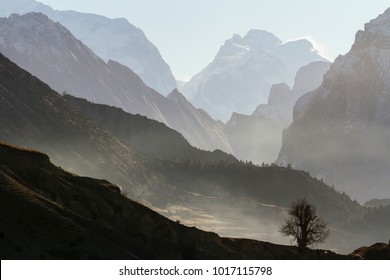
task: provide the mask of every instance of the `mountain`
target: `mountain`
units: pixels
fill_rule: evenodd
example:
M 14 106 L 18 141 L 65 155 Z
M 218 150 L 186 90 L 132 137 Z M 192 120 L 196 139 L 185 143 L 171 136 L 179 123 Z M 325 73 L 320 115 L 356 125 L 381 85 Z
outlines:
M 134 148 L 143 153 L 158 159 L 171 160 L 183 160 L 187 159 L 207 161 L 216 161 L 220 160 L 237 161 L 234 157 L 217 150 L 213 152 L 205 151 L 192 147 L 188 142 L 181 134 L 162 123 L 152 120 L 140 115 L 133 115 L 122 110 L 111 106 L 92 103 L 86 100 L 68 95 L 62 97 L 86 117 L 92 120 L 122 142 Z
M 293 109 L 297 100 L 306 93 L 314 90 L 319 87 L 322 83 L 324 76 L 331 66 L 331 63 L 323 61 L 317 61 L 304 66 L 297 71 L 293 87 L 291 90 L 286 83 L 276 84 L 271 87 L 267 104 L 260 104 L 255 110 L 252 115 L 271 119 L 279 123 L 286 129 L 293 121 Z
M 387 238 L 389 228 L 388 219 L 390 207 L 378 208 L 366 208 L 350 200 L 347 195 L 339 193 L 319 180 L 311 177 L 306 172 L 275 166 L 267 166 L 261 167 L 237 161 L 221 153 L 197 152 L 198 158 L 205 155 L 205 159 L 160 160 L 140 151 L 148 145 L 155 145 L 154 140 L 149 138 L 160 134 L 170 135 L 173 145 L 186 151 L 185 145 L 161 124 L 138 118 L 115 108 L 94 104 L 60 95 L 51 89 L 45 84 L 4 57 L 0 54 L 0 140 L 43 151 L 49 155 L 54 163 L 63 169 L 75 173 L 107 179 L 118 185 L 124 195 L 140 201 L 166 217 L 184 224 L 219 233 L 225 236 L 250 238 L 281 243 L 290 242 L 278 234 L 278 229 L 286 214 L 286 209 L 292 200 L 301 197 L 306 197 L 316 205 L 320 214 L 331 224 L 332 236 L 326 245 L 332 248 L 338 248 L 342 252 L 349 252 L 363 244 L 369 244 Z M 38 163 L 29 165 L 38 169 L 29 170 L 25 164 L 17 163 L 18 170 L 6 173 L 8 177 L 18 174 L 23 179 L 16 179 L 19 184 L 24 185 L 30 182 L 40 187 L 46 184 L 52 187 L 60 187 Z M 127 129 L 122 133 L 118 132 L 109 120 L 118 117 L 118 123 Z M 144 137 L 143 146 L 136 141 L 140 137 L 131 137 L 134 132 L 139 132 Z M 57 197 L 55 190 L 49 193 L 58 204 L 65 199 Z M 150 129 L 150 134 L 137 127 L 139 123 Z M 7 153 L 2 151 L 2 158 L 13 159 L 14 155 L 6 157 Z M 161 153 L 167 158 L 174 157 L 174 153 Z M 99 121 L 99 114 L 103 114 L 107 121 Z M 65 179 L 60 181 L 69 187 Z M 99 215 L 106 213 L 103 207 Z M 191 149 L 190 153 L 195 154 L 197 150 Z M 168 141 L 160 140 L 168 146 Z M 118 254 L 124 253 L 119 249 Z M 89 184 L 82 181 L 82 185 Z
M 282 131 L 292 123 L 293 107 L 299 97 L 305 93 L 315 89 L 321 85 L 323 77 L 330 67 L 330 63 L 322 61 L 317 61 L 302 67 L 297 71 L 294 85 L 291 90 L 288 85 L 284 83 L 272 85 L 267 104 L 260 104 L 252 114 L 248 115 L 233 113 L 231 119 L 225 124 L 224 131 L 228 138 L 235 155 L 238 158 L 260 164 L 263 162 L 268 163 L 275 162 L 282 146 Z
M 284 134 L 283 143 L 278 162 L 285 164 L 291 163 L 294 168 L 307 170 L 316 177 L 320 177 L 330 184 L 335 184 L 338 189 L 344 190 L 354 198 L 364 201 L 374 198 L 390 198 L 389 177 L 388 172 L 390 165 L 388 147 L 390 143 L 390 47 L 390 8 L 381 15 L 366 24 L 363 30 L 357 32 L 354 44 L 346 55 L 338 57 L 325 76 L 321 87 L 305 95 L 298 100 L 294 110 L 294 120 L 292 124 Z
M 55 22 L 59 22 L 69 30 L 77 38 L 90 48 L 95 53 L 106 61 L 112 60 L 117 61 L 131 69 L 143 80 L 143 82 L 161 94 L 166 95 L 176 88 L 176 82 L 171 72 L 170 68 L 161 56 L 158 50 L 146 37 L 142 30 L 132 25 L 125 18 L 115 19 L 110 19 L 99 15 L 75 12 L 76 11 L 57 11 L 48 6 L 36 1 L 30 0 L 0 0 L 0 16 L 7 17 L 13 13 L 22 14 L 30 12 L 40 12 L 46 15 Z
M 112 136 L 105 130 L 84 116 L 67 102 L 57 93 L 51 89 L 47 85 L 20 68 L 0 54 L 0 140 L 19 145 L 44 151 L 49 154 L 56 164 L 67 170 L 81 174 L 111 179 L 116 183 L 123 186 L 128 192 L 137 193 L 156 182 L 163 183 L 144 165 L 147 159 L 133 148 L 122 143 L 117 138 Z
M 104 180 L 82 177 L 66 172 L 52 164 L 47 155 L 31 150 L 26 150 L 0 143 L 0 218 L 0 256 L 2 260 L 9 259 L 149 259 L 351 259 L 351 257 L 338 255 L 330 251 L 310 250 L 300 254 L 296 247 L 277 245 L 269 243 L 245 239 L 222 238 L 214 233 L 206 232 L 171 221 L 145 207 L 125 197 L 118 187 Z
M 39 13 L 30 13 L 22 16 L 14 14 L 7 18 L 0 18 L 0 52 L 22 67 L 48 84 L 58 92 L 65 92 L 77 97 L 81 97 L 93 102 L 119 107 L 130 113 L 139 114 L 162 122 L 181 133 L 194 146 L 208 150 L 220 149 L 227 152 L 232 152 L 223 130 L 222 125 L 207 115 L 204 111 L 195 109 L 181 94 L 176 91 L 165 97 L 145 85 L 135 73 L 125 66 L 111 60 L 106 63 L 78 40 L 65 28 L 60 23 L 55 23 L 46 16 Z
M 220 151 L 210 152 L 199 150 L 190 146 L 180 134 L 155 121 L 149 120 L 144 117 L 131 115 L 117 108 L 89 103 L 87 101 L 68 96 L 61 96 L 39 80 L 20 68 L 0 54 L 0 140 L 23 146 L 41 150 L 49 154 L 54 162 L 65 169 L 80 174 L 109 179 L 113 182 L 123 187 L 124 191 L 133 197 L 155 206 L 163 206 L 170 201 L 181 202 L 175 199 L 176 195 L 183 195 L 178 186 L 174 188 L 165 182 L 164 178 L 149 167 L 150 162 L 158 162 L 158 158 L 180 160 L 189 157 L 203 161 L 211 160 L 236 161 L 236 159 Z M 105 117 L 104 122 L 99 114 Z
M 367 260 L 389 260 L 390 258 L 390 244 L 380 243 L 376 243 L 368 247 L 367 246 L 359 248 L 352 253 L 351 252 L 350 256 L 357 257 L 360 259 Z
M 243 37 L 236 34 L 223 45 L 212 62 L 204 69 L 183 86 L 183 94 L 197 107 L 205 109 L 213 118 L 226 122 L 233 112 L 244 114 L 249 114 L 254 111 L 256 104 L 266 103 L 271 85 L 284 82 L 291 86 L 294 81 L 295 74 L 299 68 L 311 62 L 320 60 L 325 61 L 317 52 L 309 41 L 305 40 L 292 41 L 284 43 L 272 34 L 268 32 L 259 30 L 251 30 Z

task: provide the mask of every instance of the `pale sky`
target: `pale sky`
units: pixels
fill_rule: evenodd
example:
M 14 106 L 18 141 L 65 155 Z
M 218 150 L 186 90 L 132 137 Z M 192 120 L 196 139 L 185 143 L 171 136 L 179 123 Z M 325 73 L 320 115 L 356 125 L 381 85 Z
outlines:
M 305 38 L 310 39 L 317 49 L 327 58 L 334 59 L 337 55 L 346 53 L 353 43 L 356 31 L 364 28 L 364 24 L 385 11 L 390 5 L 390 0 L 324 0 L 320 1 L 308 0 L 37 0 L 59 10 L 73 10 L 98 14 L 111 18 L 124 17 L 132 24 L 142 29 L 150 41 L 158 48 L 164 59 L 170 66 L 173 73 L 178 80 L 187 80 L 210 63 L 225 40 L 231 38 L 234 32 L 243 36 L 251 29 L 260 29 L 269 31 L 283 41 Z

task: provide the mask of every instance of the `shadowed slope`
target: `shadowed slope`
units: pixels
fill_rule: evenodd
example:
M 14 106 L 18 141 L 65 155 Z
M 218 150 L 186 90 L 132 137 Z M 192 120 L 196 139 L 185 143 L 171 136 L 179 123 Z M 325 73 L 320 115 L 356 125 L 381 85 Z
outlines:
M 68 173 L 52 165 L 46 155 L 34 151 L 22 150 L 0 143 L 0 182 L 0 259 L 120 259 L 125 258 L 132 259 L 138 257 L 149 259 L 254 259 L 260 258 L 273 259 L 308 258 L 347 258 L 330 252 L 318 251 L 308 251 L 304 254 L 298 254 L 296 248 L 249 240 L 227 239 L 212 233 L 201 231 L 195 228 L 189 228 L 169 220 L 143 206 L 124 197 L 118 188 L 107 181 L 81 177 Z

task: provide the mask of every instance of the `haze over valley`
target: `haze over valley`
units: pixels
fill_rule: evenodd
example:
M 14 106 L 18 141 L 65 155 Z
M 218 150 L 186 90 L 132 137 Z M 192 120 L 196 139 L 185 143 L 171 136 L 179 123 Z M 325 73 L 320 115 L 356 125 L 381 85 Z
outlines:
M 319 51 L 309 37 L 283 41 L 268 30 L 253 28 L 242 34 L 234 34 L 225 40 L 209 64 L 187 81 L 178 82 L 159 49 L 131 19 L 113 19 L 102 15 L 69 10 L 61 11 L 34 0 L 0 0 L 0 254 L 3 259 L 334 259 L 389 258 L 388 240 L 390 231 L 390 158 L 387 147 L 390 143 L 390 7 L 365 25 L 363 30 L 356 30 L 355 40 L 349 51 L 332 61 Z M 330 235 L 325 241 L 303 252 L 279 231 L 293 202 L 302 198 L 308 199 L 326 222 Z

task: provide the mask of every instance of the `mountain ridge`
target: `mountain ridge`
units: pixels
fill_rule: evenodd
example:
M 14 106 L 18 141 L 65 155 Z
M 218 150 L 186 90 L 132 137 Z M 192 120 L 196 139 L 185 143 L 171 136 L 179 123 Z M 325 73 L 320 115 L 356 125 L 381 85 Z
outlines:
M 142 30 L 132 25 L 125 18 L 114 19 L 110 19 L 106 17 L 89 13 L 83 13 L 72 11 L 58 11 L 53 9 L 49 6 L 33 0 L 0 0 L 3 8 L 0 12 L 0 16 L 8 16 L 13 13 L 24 14 L 30 12 L 40 12 L 46 15 L 54 21 L 59 22 L 68 29 L 80 40 L 107 62 L 109 60 L 116 60 L 127 66 L 140 76 L 145 83 L 160 93 L 166 95 L 176 88 L 176 83 L 169 66 L 163 59 L 157 48 L 148 40 Z
M 284 43 L 270 32 L 258 30 L 251 30 L 243 37 L 236 34 L 230 39 L 225 41 L 224 45 L 220 48 L 213 61 L 183 86 L 184 95 L 197 107 L 205 109 L 213 118 L 226 122 L 233 112 L 244 114 L 251 114 L 255 108 L 256 104 L 266 103 L 271 84 L 285 82 L 292 87 L 296 71 L 301 67 L 313 61 L 321 60 L 326 61 L 314 49 L 311 43 L 306 40 L 293 41 Z
M 170 127 L 177 130 L 194 146 L 207 150 L 221 149 L 228 153 L 232 151 L 219 123 L 214 120 L 203 112 L 196 109 L 185 98 L 178 100 L 165 97 L 145 85 L 141 79 L 129 68 L 117 62 L 110 60 L 106 63 L 95 54 L 60 24 L 52 21 L 45 15 L 37 13 L 30 13 L 22 16 L 13 15 L 8 18 L 1 18 L 0 35 L 1 42 L 0 51 L 19 65 L 45 82 L 58 92 L 65 92 L 74 96 L 85 98 L 93 102 L 119 107 L 130 113 L 143 115 L 149 118 L 164 122 Z M 40 34 L 35 34 L 36 30 L 41 30 Z

